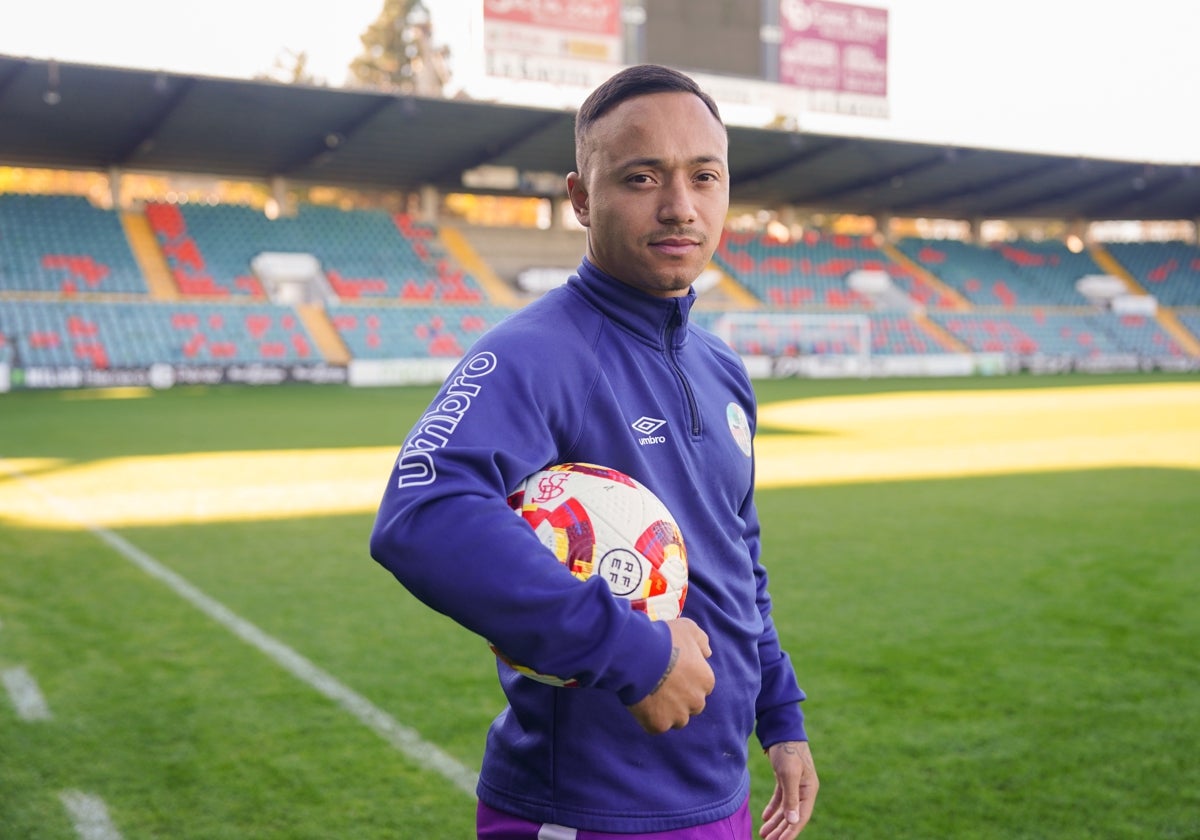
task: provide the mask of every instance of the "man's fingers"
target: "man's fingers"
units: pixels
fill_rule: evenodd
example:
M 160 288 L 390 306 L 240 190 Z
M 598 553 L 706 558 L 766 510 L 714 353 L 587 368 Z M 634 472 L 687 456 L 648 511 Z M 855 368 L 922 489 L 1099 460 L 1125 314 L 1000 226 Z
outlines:
M 681 618 L 668 621 L 674 653 L 671 662 L 658 685 L 644 698 L 629 707 L 642 728 L 653 735 L 685 727 L 692 717 L 701 713 L 706 708 L 706 699 L 712 692 L 715 685 L 715 675 L 707 660 L 712 654 L 707 634 L 691 619 Z
M 706 660 L 711 657 L 712 653 L 708 634 L 690 619 L 686 618 L 681 618 L 673 621 L 673 637 L 676 631 L 693 641 Z
M 776 778 L 776 786 L 771 798 L 762 815 L 763 825 L 759 833 L 763 840 L 794 840 L 811 820 L 819 787 L 818 779 L 807 742 L 782 742 L 772 746 L 768 751 Z

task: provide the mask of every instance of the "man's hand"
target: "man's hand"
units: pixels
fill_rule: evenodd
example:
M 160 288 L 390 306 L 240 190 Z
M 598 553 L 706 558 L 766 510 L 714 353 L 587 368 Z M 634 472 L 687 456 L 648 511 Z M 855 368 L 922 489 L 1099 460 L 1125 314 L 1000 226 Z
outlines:
M 659 683 L 645 698 L 628 707 L 640 725 L 650 734 L 660 734 L 670 729 L 683 728 L 693 716 L 704 710 L 707 696 L 712 692 L 715 682 L 714 673 L 706 661 L 712 654 L 707 635 L 689 618 L 679 618 L 667 622 L 671 634 L 672 652 L 670 662 Z
M 766 840 L 793 840 L 803 829 L 812 815 L 819 784 L 808 743 L 800 741 L 788 741 L 772 745 L 767 751 L 776 779 L 776 784 L 773 794 L 762 815 L 763 825 L 758 835 Z

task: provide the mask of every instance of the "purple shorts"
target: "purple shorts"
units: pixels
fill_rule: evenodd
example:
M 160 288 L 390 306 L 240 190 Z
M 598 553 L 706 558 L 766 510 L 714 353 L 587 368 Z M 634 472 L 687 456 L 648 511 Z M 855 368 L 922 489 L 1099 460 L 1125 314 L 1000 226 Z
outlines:
M 537 823 L 496 810 L 479 801 L 477 808 L 477 840 L 749 840 L 752 829 L 748 798 L 738 811 L 726 818 L 711 823 L 680 829 L 637 834 L 604 832 L 581 830 L 550 824 Z

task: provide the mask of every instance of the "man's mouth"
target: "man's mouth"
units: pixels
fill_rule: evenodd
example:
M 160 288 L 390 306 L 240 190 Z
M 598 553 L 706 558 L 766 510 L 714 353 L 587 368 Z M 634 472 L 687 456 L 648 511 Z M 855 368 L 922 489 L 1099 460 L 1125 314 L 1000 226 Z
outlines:
M 650 243 L 652 247 L 661 252 L 670 255 L 683 255 L 698 247 L 699 243 L 694 239 L 675 237 L 670 237 L 665 239 L 655 240 Z

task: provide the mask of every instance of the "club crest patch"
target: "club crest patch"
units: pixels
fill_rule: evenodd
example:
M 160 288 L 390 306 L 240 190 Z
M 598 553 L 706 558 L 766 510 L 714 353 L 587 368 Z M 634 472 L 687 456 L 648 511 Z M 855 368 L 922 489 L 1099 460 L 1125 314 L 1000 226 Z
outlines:
M 750 458 L 752 450 L 752 441 L 750 427 L 746 413 L 739 404 L 731 402 L 727 405 L 727 420 L 732 437 L 744 455 Z

